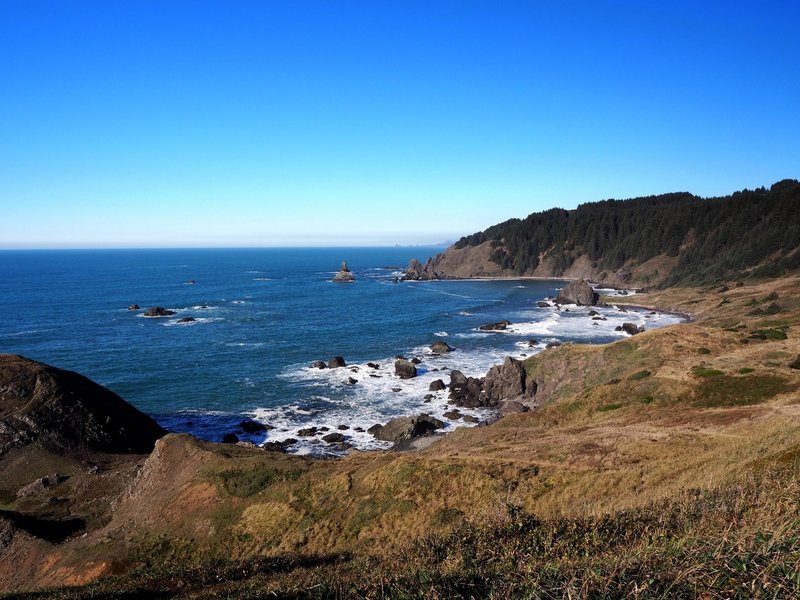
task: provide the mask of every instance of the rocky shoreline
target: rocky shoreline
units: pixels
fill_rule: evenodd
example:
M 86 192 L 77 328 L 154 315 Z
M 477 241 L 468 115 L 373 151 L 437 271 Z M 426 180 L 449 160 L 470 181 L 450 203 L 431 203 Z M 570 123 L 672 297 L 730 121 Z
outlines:
M 391 449 L 407 451 L 426 446 L 427 442 L 418 441 L 424 438 L 438 438 L 445 434 L 446 423 L 460 421 L 469 426 L 486 426 L 508 415 L 535 410 L 537 406 L 536 394 L 540 382 L 528 378 L 522 361 L 509 356 L 500 364 L 493 365 L 483 377 L 468 377 L 458 368 L 449 367 L 449 374 L 430 383 L 429 393 L 422 398 L 423 402 L 429 402 L 436 397 L 445 401 L 447 409 L 443 414 L 438 410 L 436 417 L 425 412 L 411 413 L 379 423 L 350 430 L 360 434 L 369 433 L 376 440 L 393 444 Z M 399 382 L 416 378 L 422 358 L 396 355 L 393 363 L 383 366 L 370 362 L 365 365 L 349 365 L 343 356 L 334 356 L 328 362 L 318 360 L 311 363 L 308 368 L 316 370 L 342 369 L 353 372 L 345 378 L 337 377 L 343 385 L 359 385 L 358 372 L 363 377 L 396 377 Z M 266 450 L 288 452 L 298 441 L 297 437 L 318 440 L 319 450 L 311 450 L 312 454 L 341 454 L 355 448 L 348 424 L 317 425 L 307 426 L 284 440 L 270 439 L 262 445 Z M 540 307 L 552 307 L 569 312 L 567 305 L 610 308 L 586 280 L 578 280 L 565 285 L 558 296 L 538 303 Z M 428 348 L 431 360 L 455 350 L 442 340 L 437 340 Z M 502 332 L 512 325 L 508 320 L 480 325 L 479 330 Z M 635 336 L 645 330 L 641 325 L 626 322 L 615 329 Z M 249 445 L 253 442 L 241 442 L 234 431 L 225 440 Z M 606 320 L 592 309 L 587 316 L 593 320 Z M 560 343 L 545 344 L 544 350 L 561 345 Z M 681 320 L 689 320 L 688 315 L 680 313 Z M 539 343 L 535 340 L 529 340 L 529 345 Z M 437 367 L 423 372 L 439 371 Z M 620 307 L 620 312 L 627 312 L 626 308 Z M 469 414 L 477 410 L 481 415 Z

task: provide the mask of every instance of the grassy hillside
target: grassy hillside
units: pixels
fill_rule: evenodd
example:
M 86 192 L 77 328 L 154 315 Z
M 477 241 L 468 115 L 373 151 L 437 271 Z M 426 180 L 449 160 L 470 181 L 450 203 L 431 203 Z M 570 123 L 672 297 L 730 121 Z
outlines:
M 657 283 L 663 286 L 698 285 L 721 279 L 738 277 L 743 273 L 757 277 L 776 277 L 800 267 L 800 181 L 784 180 L 767 189 L 745 190 L 724 197 L 703 199 L 688 193 L 675 193 L 621 201 L 613 200 L 584 204 L 573 210 L 552 209 L 520 219 L 513 219 L 460 239 L 454 246 L 454 251 L 490 244 L 492 250 L 490 259 L 509 274 L 551 276 L 569 275 L 576 262 L 598 279 Z
M 205 443 L 186 436 L 167 436 L 143 464 L 135 480 L 115 502 L 110 522 L 60 543 L 8 547 L 19 589 L 102 578 L 77 588 L 51 589 L 28 597 L 83 598 L 103 596 L 222 597 L 578 597 L 796 597 L 800 590 L 800 367 L 800 279 L 794 277 L 735 287 L 681 288 L 635 297 L 631 301 L 693 312 L 696 322 L 651 331 L 605 346 L 566 345 L 543 352 L 525 362 L 529 374 L 540 381 L 539 410 L 509 417 L 490 427 L 457 430 L 425 450 L 412 453 L 353 453 L 343 460 L 311 460 L 242 447 Z

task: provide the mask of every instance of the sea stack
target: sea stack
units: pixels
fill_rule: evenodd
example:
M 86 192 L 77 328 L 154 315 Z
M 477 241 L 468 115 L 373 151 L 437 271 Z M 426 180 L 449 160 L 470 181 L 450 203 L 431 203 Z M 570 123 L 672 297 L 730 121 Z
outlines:
M 334 277 L 333 280 L 335 282 L 353 282 L 355 278 L 350 270 L 348 269 L 346 261 L 342 261 L 340 269 Z

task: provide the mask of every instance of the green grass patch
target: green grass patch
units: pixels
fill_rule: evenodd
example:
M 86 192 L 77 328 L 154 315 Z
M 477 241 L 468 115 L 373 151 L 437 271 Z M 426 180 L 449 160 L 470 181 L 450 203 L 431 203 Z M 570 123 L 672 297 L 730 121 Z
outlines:
M 640 398 L 640 400 L 643 404 L 647 405 L 651 404 L 654 400 L 653 396 L 644 396 Z
M 694 405 L 704 407 L 726 407 L 759 404 L 779 394 L 794 391 L 798 386 L 783 378 L 771 375 L 761 375 L 733 376 L 722 374 L 705 379 L 696 390 Z
M 600 412 L 607 412 L 615 410 L 622 408 L 623 404 L 621 403 L 611 403 L 606 405 L 605 405 L 598 408 L 599 413 Z
M 709 348 L 705 347 L 700 347 L 696 350 L 697 354 L 706 355 L 711 354 L 711 350 Z
M 747 367 L 745 367 L 738 370 L 738 373 L 743 375 L 751 373 L 755 371 L 755 369 Z
M 702 366 L 693 366 L 692 369 L 692 375 L 702 378 L 716 377 L 724 375 L 723 371 Z
M 436 510 L 431 517 L 431 524 L 434 526 L 443 527 L 456 525 L 465 521 L 465 514 L 460 510 L 455 508 L 445 507 Z
M 754 331 L 748 336 L 749 339 L 758 340 L 785 340 L 789 337 L 786 332 L 779 329 L 772 328 L 768 329 L 762 329 Z
M 629 376 L 628 379 L 630 381 L 637 381 L 645 379 L 651 376 L 651 372 L 645 369 L 637 372 Z
M 244 498 L 259 493 L 277 481 L 294 481 L 302 475 L 303 471 L 299 469 L 281 470 L 263 466 L 258 466 L 250 469 L 234 469 L 221 472 L 219 478 L 223 489 L 230 495 Z

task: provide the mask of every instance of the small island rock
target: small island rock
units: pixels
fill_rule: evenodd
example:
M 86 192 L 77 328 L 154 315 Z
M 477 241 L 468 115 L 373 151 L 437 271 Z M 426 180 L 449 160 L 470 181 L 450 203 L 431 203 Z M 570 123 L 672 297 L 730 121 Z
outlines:
M 452 347 L 449 346 L 445 341 L 438 340 L 431 344 L 430 349 L 433 353 L 437 354 L 441 354 L 448 353 L 452 351 Z
M 556 303 L 561 304 L 575 304 L 581 306 L 592 306 L 596 305 L 599 299 L 599 295 L 594 290 L 586 280 L 581 279 L 570 283 L 563 288 L 556 299 Z
M 340 269 L 334 277 L 333 280 L 335 282 L 352 282 L 356 279 L 347 266 L 346 261 L 342 261 Z

